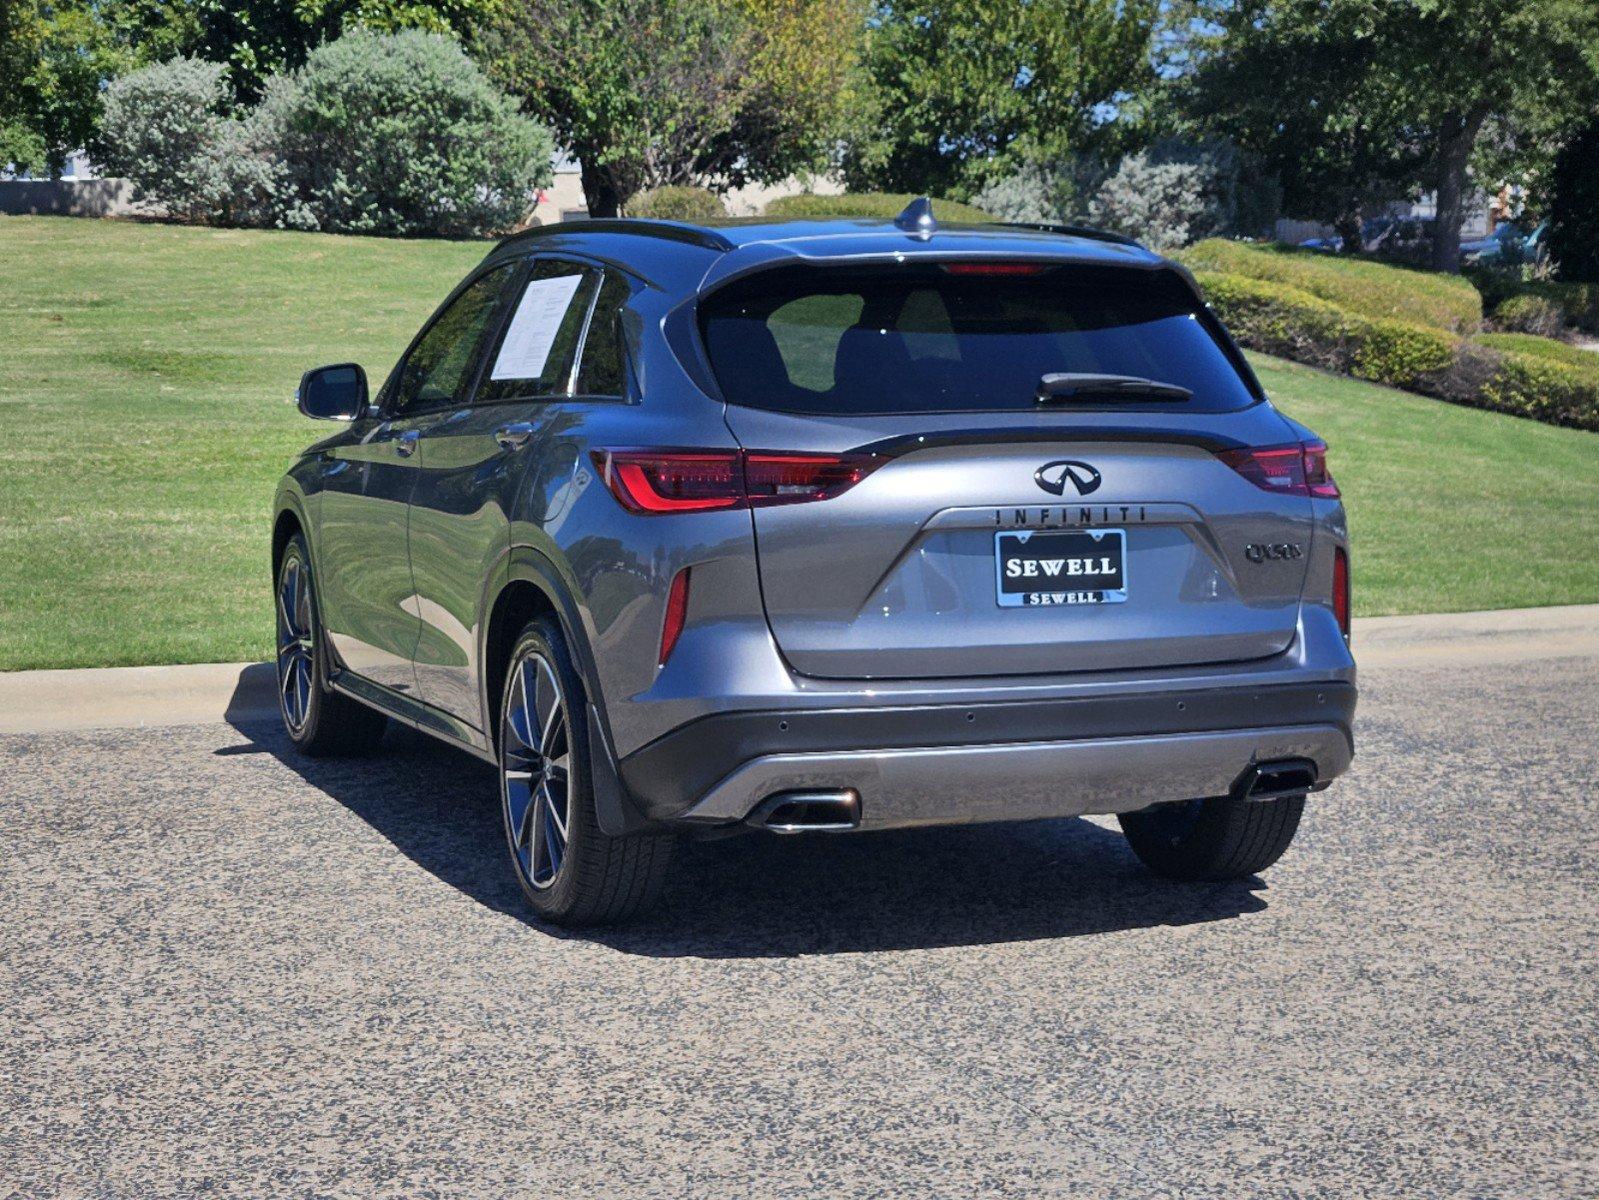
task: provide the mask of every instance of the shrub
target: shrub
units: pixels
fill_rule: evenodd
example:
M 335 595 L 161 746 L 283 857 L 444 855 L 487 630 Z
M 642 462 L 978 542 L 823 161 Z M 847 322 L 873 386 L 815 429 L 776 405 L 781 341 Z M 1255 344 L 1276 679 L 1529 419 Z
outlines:
M 1493 322 L 1499 329 L 1550 338 L 1557 336 L 1568 324 L 1566 311 L 1556 302 L 1541 295 L 1526 293 L 1505 299 L 1493 312 Z
M 1127 157 L 1091 200 L 1088 210 L 1092 224 L 1131 236 L 1158 252 L 1186 246 L 1193 239 L 1192 230 L 1196 215 L 1205 212 L 1205 196 L 1210 177 L 1199 164 L 1175 162 L 1157 163 L 1142 153 Z
M 258 138 L 286 168 L 279 223 L 298 228 L 393 234 L 475 235 L 510 227 L 531 208 L 538 187 L 550 181 L 551 138 L 547 130 L 520 114 L 514 101 L 495 89 L 453 41 L 441 36 L 408 30 L 391 36 L 355 31 L 312 52 L 301 70 L 269 79 L 258 113 Z
M 666 186 L 641 193 L 627 204 L 627 216 L 691 222 L 728 217 L 726 207 L 717 195 L 704 188 L 681 186 Z
M 96 157 L 106 172 L 131 179 L 139 200 L 152 204 L 174 219 L 202 223 L 232 223 L 257 219 L 270 207 L 280 174 L 269 158 L 258 152 L 247 124 L 223 115 L 228 91 L 225 66 L 193 59 L 179 58 L 137 70 L 114 80 L 105 90 L 103 119 Z
M 1263 352 L 1454 402 L 1599 431 L 1599 354 L 1591 364 L 1576 347 L 1526 335 L 1494 334 L 1475 340 L 1461 340 L 1446 331 L 1388 318 L 1375 318 L 1352 312 L 1291 285 L 1203 270 L 1195 273 L 1213 309 L 1242 344 Z
M 1191 268 L 1243 276 L 1288 285 L 1367 317 L 1396 319 L 1458 333 L 1475 332 L 1482 317 L 1482 298 L 1472 283 L 1462 278 L 1369 261 L 1331 256 L 1290 248 L 1207 239 L 1174 255 Z
M 776 198 L 766 205 L 764 215 L 781 218 L 814 218 L 835 217 L 894 218 L 916 197 L 909 194 L 879 193 L 846 193 L 838 195 L 804 194 Z M 940 221 L 982 223 L 990 223 L 996 218 L 979 208 L 955 201 L 935 198 L 933 202 L 934 214 Z

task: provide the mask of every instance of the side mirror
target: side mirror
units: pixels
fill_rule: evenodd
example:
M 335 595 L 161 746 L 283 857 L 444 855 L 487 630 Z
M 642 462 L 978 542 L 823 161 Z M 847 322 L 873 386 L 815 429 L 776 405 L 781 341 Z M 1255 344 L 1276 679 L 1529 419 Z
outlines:
M 305 373 L 296 392 L 296 400 L 299 410 L 307 416 L 319 419 L 353 421 L 366 414 L 369 401 L 368 385 L 364 369 L 357 363 L 344 363 L 316 368 Z

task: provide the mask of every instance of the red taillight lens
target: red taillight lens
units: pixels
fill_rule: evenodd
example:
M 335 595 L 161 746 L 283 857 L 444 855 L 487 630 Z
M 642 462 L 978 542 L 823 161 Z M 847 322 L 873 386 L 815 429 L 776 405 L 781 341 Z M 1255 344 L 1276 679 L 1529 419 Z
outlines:
M 1351 590 L 1349 565 L 1347 553 L 1342 547 L 1335 549 L 1332 602 L 1336 620 L 1347 642 L 1351 634 Z
M 658 664 L 664 666 L 676 645 L 684 627 L 689 594 L 690 568 L 684 568 L 674 577 L 669 592 L 663 623 Z
M 943 264 L 942 270 L 950 275 L 961 276 L 974 276 L 1007 277 L 1039 275 L 1049 269 L 1050 265 L 1042 263 L 1010 262 L 968 262 Z
M 608 488 L 626 508 L 635 513 L 656 514 L 787 504 L 829 499 L 853 487 L 882 461 L 877 456 L 793 454 L 769 452 L 617 450 L 593 452 L 593 460 Z
M 767 506 L 829 499 L 843 493 L 866 477 L 879 461 L 872 456 L 858 455 L 827 456 L 749 452 L 745 458 L 745 478 L 748 497 L 751 506 Z
M 1252 483 L 1266 491 L 1324 498 L 1338 498 L 1340 493 L 1326 467 L 1327 446 L 1320 441 L 1300 444 L 1221 451 L 1217 457 Z
M 1340 492 L 1327 467 L 1327 447 L 1324 442 L 1316 441 L 1302 444 L 1305 480 L 1309 495 L 1319 498 L 1335 499 L 1340 497 Z

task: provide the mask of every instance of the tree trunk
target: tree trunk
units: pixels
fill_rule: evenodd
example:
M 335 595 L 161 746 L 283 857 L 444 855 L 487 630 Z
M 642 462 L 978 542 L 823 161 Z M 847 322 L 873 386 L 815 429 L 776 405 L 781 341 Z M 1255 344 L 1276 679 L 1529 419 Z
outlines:
M 1363 249 L 1362 219 L 1357 208 L 1338 216 L 1334 223 L 1334 231 L 1342 241 L 1342 253 L 1357 253 Z
M 1431 264 L 1434 270 L 1456 274 L 1459 269 L 1460 230 L 1464 213 L 1470 155 L 1486 114 L 1479 109 L 1465 114 L 1448 114 L 1439 128 L 1438 177 L 1436 189 L 1436 215 Z
M 580 161 L 581 180 L 588 212 L 591 218 L 613 218 L 619 216 L 623 199 L 609 174 L 591 164 L 586 157 Z

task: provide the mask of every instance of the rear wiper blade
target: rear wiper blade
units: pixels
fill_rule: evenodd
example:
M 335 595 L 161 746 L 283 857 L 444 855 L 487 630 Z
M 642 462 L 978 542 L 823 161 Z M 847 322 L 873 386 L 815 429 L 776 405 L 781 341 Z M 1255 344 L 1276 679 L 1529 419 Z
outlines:
M 1190 400 L 1193 394 L 1191 390 L 1180 386 L 1134 376 L 1079 373 L 1048 373 L 1040 379 L 1036 396 L 1040 404 L 1094 400 L 1110 400 L 1128 402 L 1154 401 L 1179 402 Z

